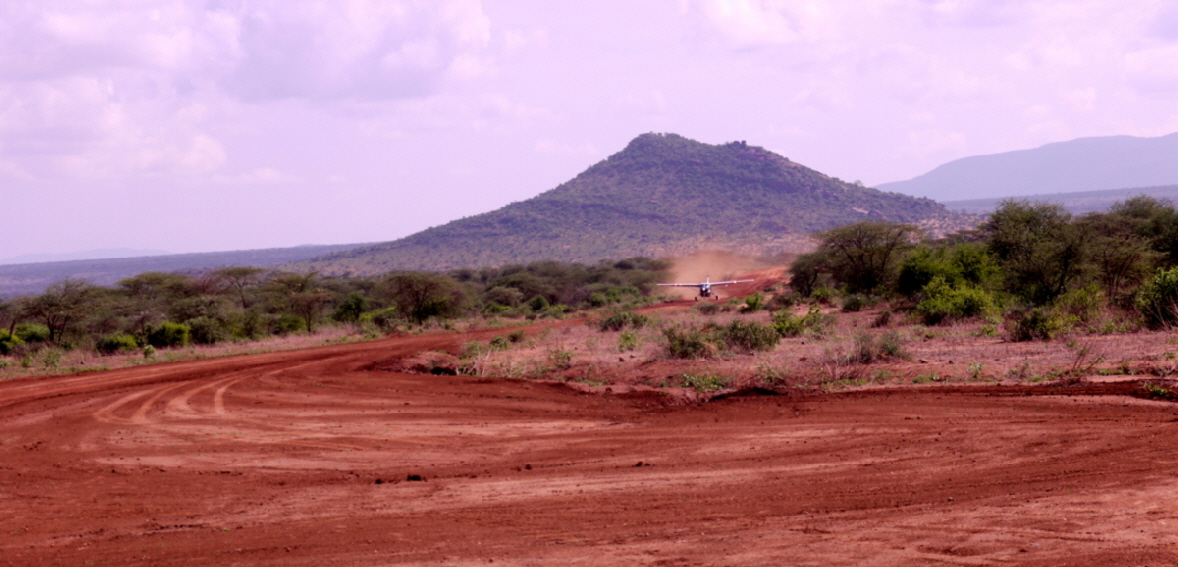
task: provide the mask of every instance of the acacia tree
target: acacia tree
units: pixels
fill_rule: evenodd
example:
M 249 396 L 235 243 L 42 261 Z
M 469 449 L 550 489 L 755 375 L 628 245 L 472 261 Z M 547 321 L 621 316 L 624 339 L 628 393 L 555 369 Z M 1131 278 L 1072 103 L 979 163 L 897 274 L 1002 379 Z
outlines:
M 380 293 L 396 306 L 399 311 L 419 325 L 431 317 L 449 317 L 458 313 L 467 302 L 466 294 L 462 287 L 450 277 L 441 274 L 410 272 L 392 274 L 382 281 L 379 287 Z
M 790 279 L 789 286 L 802 297 L 809 297 L 821 283 L 824 277 L 828 277 L 829 269 L 826 264 L 826 260 L 824 256 L 816 252 L 800 255 L 792 264 L 789 270 Z
M 27 318 L 37 320 L 45 324 L 49 331 L 49 341 L 56 343 L 61 341 L 72 325 L 90 314 L 98 299 L 100 289 L 87 281 L 75 279 L 65 279 L 49 286 L 45 292 L 26 301 L 22 310 L 22 315 Z
M 14 303 L 0 299 L 0 328 L 7 328 L 14 327 L 15 325 L 16 308 Z
M 183 275 L 156 271 L 143 273 L 118 281 L 118 289 L 123 297 L 122 308 L 131 330 L 136 333 L 146 332 L 147 328 L 168 318 L 170 311 L 178 302 L 194 294 L 188 277 Z
M 835 228 L 819 233 L 820 245 L 815 254 L 823 260 L 822 264 L 836 282 L 846 286 L 850 293 L 869 293 L 881 291 L 891 286 L 895 280 L 899 261 L 905 252 L 913 246 L 912 241 L 920 231 L 913 225 L 876 221 L 865 221 Z
M 1140 195 L 1112 205 L 1107 215 L 1128 226 L 1140 236 L 1148 241 L 1152 250 L 1161 255 L 1160 261 L 1167 266 L 1178 266 L 1178 213 L 1173 202 Z
M 1095 213 L 1081 218 L 1079 222 L 1085 227 L 1084 232 L 1089 239 L 1090 259 L 1103 285 L 1106 295 L 1109 299 L 1120 298 L 1128 291 L 1140 285 L 1151 272 L 1163 255 L 1151 248 L 1149 241 L 1140 235 L 1133 225 L 1113 214 Z
M 308 332 L 312 332 L 325 304 L 331 300 L 331 294 L 320 286 L 317 278 L 318 272 L 313 271 L 305 274 L 283 274 L 271 279 L 267 284 L 279 304 L 279 308 L 298 317 L 304 321 Z
M 1046 203 L 1031 203 L 1024 200 L 1005 200 L 980 228 L 988 246 L 1003 268 L 1008 291 L 1036 304 L 1049 303 L 1069 289 L 1073 284 L 1081 279 L 1086 270 L 1090 249 L 1088 240 L 1089 228 L 1082 224 L 1071 222 L 1071 215 L 1059 205 Z
M 260 284 L 260 274 L 265 271 L 261 268 L 241 266 L 233 266 L 216 270 L 213 275 L 221 279 L 230 288 L 234 290 L 240 301 L 243 312 L 250 309 L 250 301 L 246 290 L 256 287 Z

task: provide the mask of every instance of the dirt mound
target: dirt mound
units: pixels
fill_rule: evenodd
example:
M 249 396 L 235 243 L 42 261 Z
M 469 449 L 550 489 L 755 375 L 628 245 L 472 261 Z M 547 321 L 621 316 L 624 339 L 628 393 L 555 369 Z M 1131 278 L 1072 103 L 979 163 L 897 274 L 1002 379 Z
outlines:
M 1123 396 L 1123 383 L 1074 388 L 904 387 L 830 395 L 732 395 L 706 403 L 667 404 L 652 390 L 615 391 L 526 381 L 372 370 L 426 351 L 454 350 L 471 336 L 434 334 L 289 352 L 158 365 L 60 378 L 15 380 L 0 384 L 0 526 L 0 565 L 476 565 L 956 565 L 1137 565 L 1178 563 L 1178 505 L 1175 501 L 1178 405 Z

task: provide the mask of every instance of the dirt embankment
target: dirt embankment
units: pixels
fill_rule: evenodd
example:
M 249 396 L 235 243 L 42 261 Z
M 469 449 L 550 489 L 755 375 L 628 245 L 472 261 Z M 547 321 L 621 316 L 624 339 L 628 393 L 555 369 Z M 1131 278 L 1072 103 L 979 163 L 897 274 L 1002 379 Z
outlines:
M 931 565 L 1170 565 L 1178 563 L 1178 406 L 1093 391 L 988 389 L 896 388 L 845 394 L 734 397 L 697 405 L 665 406 L 652 399 L 590 395 L 557 385 L 518 380 L 401 374 L 371 369 L 422 350 L 454 349 L 470 335 L 420 335 L 364 343 L 0 384 L 0 565 L 484 565 Z

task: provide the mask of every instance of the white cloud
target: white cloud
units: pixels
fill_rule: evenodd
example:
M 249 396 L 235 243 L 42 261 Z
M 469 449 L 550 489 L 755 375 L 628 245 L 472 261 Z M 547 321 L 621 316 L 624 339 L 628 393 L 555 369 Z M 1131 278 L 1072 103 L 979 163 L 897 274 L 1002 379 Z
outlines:
M 262 184 L 287 183 L 298 181 L 297 177 L 282 172 L 277 169 L 270 167 L 260 167 L 242 174 L 229 176 L 225 175 L 217 176 L 217 180 L 223 183 L 240 185 L 241 184 L 249 185 Z M 343 178 L 335 179 L 334 176 L 328 180 L 334 182 L 340 182 Z
M 666 98 L 662 92 L 658 90 L 652 90 L 647 92 L 629 92 L 619 96 L 615 96 L 614 101 L 615 105 L 619 110 L 626 111 L 644 113 L 661 113 L 666 111 L 668 107 Z
M 549 41 L 548 29 L 536 29 L 534 30 L 506 30 L 503 34 L 503 49 L 508 54 L 515 54 L 533 47 L 543 47 L 548 45 Z
M 1124 58 L 1125 70 L 1131 85 L 1146 94 L 1160 95 L 1172 101 L 1178 100 L 1178 42 L 1173 44 L 1155 47 L 1125 54 Z
M 700 4 L 704 17 L 735 47 L 787 44 L 802 41 L 807 21 L 819 9 L 814 3 L 792 2 L 774 0 L 706 0 Z
M 286 98 L 329 99 L 377 99 L 418 97 L 434 93 L 453 72 L 461 76 L 475 75 L 472 55 L 487 46 L 490 36 L 489 22 L 477 1 L 401 2 L 389 0 L 363 0 L 299 2 L 258 0 L 236 14 L 239 22 L 239 61 L 225 83 L 232 92 L 248 100 L 257 101 Z
M 15 166 L 2 168 L 40 177 L 177 173 L 187 175 L 215 171 L 230 160 L 226 147 L 208 132 L 214 122 L 248 111 L 237 100 L 257 103 L 283 99 L 373 101 L 433 96 L 449 81 L 483 77 L 493 72 L 494 64 L 483 51 L 490 39 L 489 23 L 478 0 L 431 2 L 412 0 L 176 0 L 157 2 L 126 0 L 74 3 L 10 0 L 0 3 L 0 158 Z
M 909 132 L 907 143 L 903 149 L 904 153 L 918 157 L 950 155 L 960 150 L 966 146 L 966 138 L 964 134 L 957 132 L 946 132 L 936 129 L 924 129 Z

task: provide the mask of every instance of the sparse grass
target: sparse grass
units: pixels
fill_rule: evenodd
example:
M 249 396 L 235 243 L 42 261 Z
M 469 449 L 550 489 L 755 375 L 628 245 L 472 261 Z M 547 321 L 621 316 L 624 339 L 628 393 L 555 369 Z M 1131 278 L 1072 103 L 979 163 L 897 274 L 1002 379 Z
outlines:
M 665 353 L 668 358 L 677 359 L 690 359 L 694 360 L 716 358 L 718 351 L 716 345 L 712 343 L 709 336 L 702 329 L 689 327 L 669 327 L 662 330 L 665 341 Z
M 623 311 L 614 313 L 597 322 L 598 329 L 603 332 L 614 331 L 620 331 L 626 329 L 639 329 L 648 325 L 651 321 L 648 316 L 630 311 Z
M 26 353 L 15 359 L 6 359 L 0 356 L 0 361 L 15 360 L 16 364 L 0 365 L 0 380 L 5 380 L 37 376 L 61 375 L 82 372 L 120 369 L 161 362 L 189 361 L 247 354 L 255 354 L 299 349 L 322 345 L 325 340 L 348 342 L 361 339 L 350 326 L 325 327 L 313 334 L 295 334 L 256 341 L 224 342 L 213 345 L 192 345 L 184 348 L 158 349 L 149 345 L 140 350 L 104 356 L 95 351 L 80 349 L 69 350 L 49 349 Z
M 787 385 L 790 379 L 793 375 L 789 368 L 782 366 L 775 366 L 766 359 L 757 363 L 757 369 L 754 377 L 763 384 L 767 386 L 774 387 Z
M 646 327 L 602 332 L 594 325 L 557 325 L 518 329 L 505 336 L 509 348 L 493 349 L 487 339 L 473 344 L 462 373 L 486 376 L 572 381 L 608 385 L 682 386 L 681 374 L 725 376 L 730 382 L 779 388 L 843 389 L 889 383 L 977 382 L 1006 380 L 1030 383 L 1095 374 L 1142 373 L 1163 376 L 1178 376 L 1178 338 L 1163 331 L 1142 331 L 1134 334 L 1090 335 L 1068 334 L 1069 340 L 1014 342 L 992 339 L 983 330 L 995 322 L 976 319 L 957 321 L 931 328 L 908 318 L 892 316 L 886 329 L 870 329 L 875 312 L 822 314 L 822 336 L 805 332 L 785 338 L 768 350 L 728 348 L 720 331 L 736 321 L 766 326 L 775 323 L 776 314 L 765 311 L 748 313 L 722 312 L 708 316 L 689 308 L 681 311 L 660 311 Z M 667 331 L 684 339 L 676 348 L 684 357 L 670 356 Z M 1101 362 L 1100 353 L 1115 353 L 1120 361 L 1116 367 Z M 82 365 L 65 361 L 62 368 Z M 793 316 L 799 321 L 811 313 Z M 183 351 L 178 356 L 197 356 Z M 11 359 L 10 370 L 19 359 Z
M 691 388 L 700 393 L 713 392 L 727 388 L 732 381 L 730 378 L 715 374 L 697 374 L 685 373 L 679 376 L 682 387 Z
M 860 332 L 855 335 L 853 347 L 846 356 L 847 362 L 862 364 L 869 364 L 878 361 L 896 359 L 906 359 L 910 358 L 905 346 L 906 342 L 896 331 L 888 331 L 877 336 L 867 332 Z
M 636 350 L 639 345 L 639 334 L 633 330 L 626 330 L 619 333 L 618 348 L 619 352 L 628 352 Z

